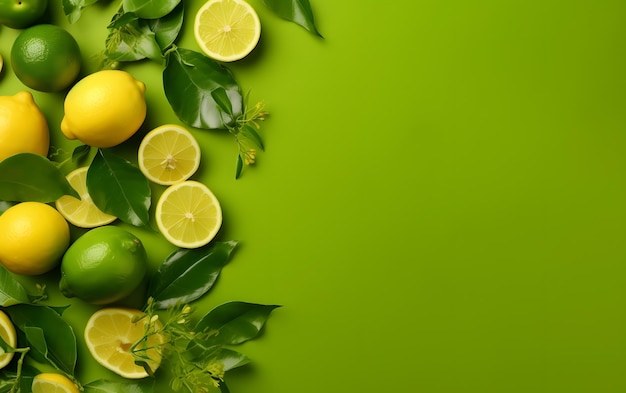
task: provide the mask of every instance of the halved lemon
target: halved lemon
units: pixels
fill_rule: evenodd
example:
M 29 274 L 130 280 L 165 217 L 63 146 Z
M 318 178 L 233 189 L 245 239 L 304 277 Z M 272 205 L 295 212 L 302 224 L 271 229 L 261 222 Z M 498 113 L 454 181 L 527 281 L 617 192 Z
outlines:
M 0 310 L 0 335 L 5 342 L 11 347 L 15 348 L 17 341 L 16 331 L 14 326 L 7 314 Z M 0 354 L 0 369 L 8 365 L 11 361 L 14 355 L 14 352 L 8 352 Z
M 71 186 L 76 190 L 81 197 L 80 200 L 74 197 L 65 195 L 58 199 L 55 204 L 56 208 L 66 220 L 78 227 L 87 228 L 92 228 L 108 224 L 116 220 L 116 217 L 103 212 L 95 205 L 87 190 L 86 181 L 88 167 L 83 167 L 70 172 L 66 177 Z
M 158 200 L 155 213 L 157 226 L 163 235 L 170 243 L 183 248 L 197 248 L 207 244 L 215 237 L 221 227 L 222 219 L 222 211 L 219 201 L 207 186 L 199 182 L 189 180 L 170 186 L 165 190 Z
M 229 62 L 241 59 L 249 54 L 255 47 L 259 41 L 261 30 L 260 20 L 254 8 L 244 0 L 208 0 L 199 10 L 196 15 L 194 25 L 194 32 L 197 43 L 205 54 L 218 61 Z
M 32 385 L 32 393 L 81 393 L 78 388 L 70 379 L 63 375 L 54 373 L 41 373 L 34 377 Z
M 193 135 L 186 129 L 180 126 L 172 124 L 167 124 L 156 128 L 146 134 L 141 143 L 138 150 L 138 162 L 140 170 L 149 180 L 162 185 L 171 185 L 188 179 L 195 173 L 199 166 L 201 153 L 200 147 Z
M 89 318 L 84 332 L 86 344 L 90 352 L 96 361 L 106 368 L 125 378 L 136 379 L 147 377 L 148 373 L 143 367 L 136 364 L 131 348 L 136 343 L 146 334 L 146 325 L 149 321 L 145 318 L 145 314 L 141 311 L 132 309 L 111 307 L 98 310 Z M 146 341 L 136 347 L 141 350 L 141 356 L 149 359 L 147 363 L 151 370 L 155 371 L 161 363 L 162 355 L 158 345 L 165 342 L 165 337 L 161 333 L 149 334 Z M 159 330 L 163 327 L 157 319 L 155 323 Z

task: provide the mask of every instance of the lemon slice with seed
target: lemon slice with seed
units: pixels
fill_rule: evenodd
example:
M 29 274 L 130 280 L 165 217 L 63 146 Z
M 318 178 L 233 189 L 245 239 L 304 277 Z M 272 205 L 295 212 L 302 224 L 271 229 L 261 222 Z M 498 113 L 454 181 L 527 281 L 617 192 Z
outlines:
M 54 373 L 42 373 L 35 376 L 32 385 L 32 393 L 80 393 L 78 387 L 68 378 L 63 375 Z
M 82 167 L 73 171 L 66 177 L 71 186 L 76 190 L 81 197 L 80 200 L 71 196 L 63 196 L 57 200 L 55 204 L 56 208 L 66 220 L 78 227 L 87 228 L 92 228 L 108 224 L 116 220 L 116 217 L 102 212 L 94 203 L 87 190 L 86 181 L 88 167 Z
M 141 143 L 138 150 L 138 162 L 140 170 L 149 180 L 162 185 L 171 185 L 189 179 L 199 168 L 201 152 L 199 144 L 188 130 L 180 126 L 172 124 L 168 124 L 156 128 L 146 134 Z
M 218 61 L 229 62 L 241 59 L 249 54 L 256 46 L 260 38 L 261 26 L 259 18 L 253 7 L 244 0 L 208 0 L 199 10 L 196 15 L 194 25 L 194 32 L 197 43 L 205 54 Z
M 197 248 L 208 244 L 216 235 L 221 227 L 222 219 L 222 211 L 219 201 L 207 186 L 199 182 L 189 180 L 170 186 L 164 191 L 157 203 L 155 215 L 157 226 L 165 238 L 171 243 L 182 248 Z
M 0 310 L 0 335 L 5 342 L 5 343 L 14 348 L 15 348 L 17 340 L 16 331 L 14 326 L 7 314 Z M 3 368 L 9 364 L 14 356 L 14 352 L 8 352 L 0 354 L 0 369 Z M 0 350 L 0 352 L 5 352 L 3 351 Z
M 86 344 L 91 354 L 97 362 L 106 368 L 125 378 L 134 379 L 140 379 L 148 376 L 146 370 L 135 363 L 135 358 L 131 352 L 131 347 L 145 336 L 146 325 L 149 321 L 145 318 L 145 314 L 138 310 L 112 307 L 98 310 L 89 318 L 84 333 Z M 151 370 L 155 371 L 161 363 L 162 355 L 158 345 L 165 343 L 165 337 L 157 331 L 153 334 L 148 335 L 145 342 L 138 345 L 136 349 L 146 348 L 137 353 L 143 358 L 149 359 L 147 363 Z M 153 323 L 157 330 L 162 330 L 162 325 L 158 320 Z

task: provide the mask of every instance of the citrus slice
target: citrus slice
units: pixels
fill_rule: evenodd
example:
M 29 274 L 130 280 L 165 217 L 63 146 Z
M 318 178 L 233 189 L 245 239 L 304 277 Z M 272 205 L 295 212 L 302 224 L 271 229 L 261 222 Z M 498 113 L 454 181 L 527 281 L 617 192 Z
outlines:
M 56 201 L 55 207 L 67 221 L 78 227 L 87 228 L 92 228 L 108 224 L 114 221 L 117 217 L 102 212 L 94 203 L 87 190 L 86 179 L 88 167 L 83 167 L 75 170 L 68 174 L 66 178 L 70 184 L 78 193 L 81 197 L 80 200 L 68 195 L 63 196 Z
M 243 0 L 209 0 L 200 8 L 195 17 L 194 32 L 197 43 L 205 54 L 218 61 L 229 62 L 241 59 L 250 53 L 256 46 L 260 38 L 261 26 L 259 18 L 253 7 Z
M 54 373 L 41 373 L 34 377 L 32 385 L 32 393 L 80 393 L 78 387 L 68 378 L 63 375 Z
M 138 310 L 123 308 L 104 308 L 95 312 L 88 321 L 84 332 L 86 344 L 90 352 L 96 361 L 106 368 L 125 378 L 136 379 L 147 377 L 148 374 L 144 368 L 136 364 L 131 348 L 136 343 L 143 338 L 146 333 L 147 318 L 140 319 L 146 315 Z M 162 355 L 158 348 L 165 340 L 163 335 L 159 333 L 149 334 L 143 343 L 137 346 L 136 350 L 143 347 L 147 349 L 135 353 L 147 359 L 147 364 L 153 372 L 160 366 Z M 161 324 L 157 319 L 154 323 L 158 330 L 163 329 Z
M 0 336 L 5 342 L 5 343 L 14 348 L 15 348 L 17 341 L 16 335 L 16 331 L 13 324 L 7 315 L 7 314 L 0 310 Z M 14 352 L 8 352 L 0 354 L 0 368 L 3 368 L 8 365 L 14 356 Z
M 201 153 L 199 144 L 188 130 L 178 125 L 168 124 L 156 128 L 146 134 L 141 143 L 138 150 L 138 162 L 140 170 L 149 180 L 162 185 L 171 185 L 186 180 L 194 174 L 199 166 Z
M 183 248 L 197 248 L 207 244 L 215 237 L 222 223 L 222 211 L 218 200 L 207 186 L 199 182 L 189 180 L 168 187 L 158 200 L 155 213 L 157 226 L 163 235 L 170 243 Z

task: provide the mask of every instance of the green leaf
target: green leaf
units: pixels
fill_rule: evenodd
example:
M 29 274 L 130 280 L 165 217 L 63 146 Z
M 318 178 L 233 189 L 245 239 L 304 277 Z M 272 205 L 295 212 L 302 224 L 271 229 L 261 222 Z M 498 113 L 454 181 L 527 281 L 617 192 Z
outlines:
M 259 134 L 257 132 L 255 128 L 249 124 L 245 124 L 241 127 L 240 131 L 240 135 L 250 140 L 258 147 L 263 151 L 265 150 L 263 141 Z
M 74 374 L 77 356 L 76 337 L 72 328 L 56 311 L 46 306 L 40 306 L 25 304 L 19 304 L 5 309 L 16 327 L 25 334 L 27 338 L 36 338 L 38 351 L 33 351 L 32 355 L 35 360 L 42 362 L 48 362 L 57 368 L 70 375 Z M 45 341 L 46 353 L 41 353 L 41 348 L 42 344 L 41 340 Z M 40 328 L 43 337 L 39 337 L 33 328 Z
M 140 19 L 133 13 L 125 12 L 121 8 L 114 16 L 111 23 L 108 27 L 109 33 L 106 39 L 106 47 L 105 54 L 107 58 L 113 61 L 135 61 L 147 58 L 159 62 L 163 61 L 162 51 L 156 39 L 156 34 L 151 29 L 147 21 Z
M 215 331 L 218 333 L 203 341 L 202 345 L 206 346 L 213 345 L 236 345 L 252 339 L 258 335 L 272 311 L 279 306 L 275 305 L 266 305 L 242 302 L 230 302 L 221 305 L 213 309 L 198 321 L 195 330 L 196 332 L 209 331 Z
M 211 95 L 220 109 L 224 112 L 232 117 L 233 113 L 232 105 L 226 91 L 222 86 L 211 91 Z
M 153 19 L 160 18 L 170 13 L 182 0 L 161 0 L 157 1 L 151 0 L 122 0 L 123 7 L 126 12 L 135 12 L 140 18 L 149 19 Z
M 244 365 L 250 363 L 250 358 L 243 354 L 233 350 L 226 348 L 222 348 L 217 354 L 214 360 L 222 365 L 225 372 Z
M 99 380 L 93 381 L 83 386 L 84 388 L 83 393 L 152 393 L 154 390 L 154 379 L 148 379 L 135 382 L 123 382 L 104 380 Z
M 73 162 L 77 164 L 77 165 L 81 165 L 88 156 L 91 150 L 91 147 L 87 145 L 82 145 L 78 146 L 73 150 L 71 158 Z
M 185 304 L 197 299 L 209 291 L 217 279 L 223 266 L 227 263 L 232 252 L 237 244 L 236 240 L 226 242 L 216 242 L 197 249 L 179 249 L 168 256 L 151 278 L 146 296 L 152 297 L 158 309 L 165 309 L 176 304 Z
M 148 181 L 140 170 L 130 162 L 112 153 L 107 149 L 99 149 L 88 170 L 86 181 L 88 191 L 94 202 L 103 212 L 110 214 L 131 225 L 148 227 L 149 223 L 149 215 L 148 211 L 151 203 L 151 189 Z
M 8 209 L 18 203 L 16 202 L 14 202 L 0 201 L 0 215 L 6 211 Z
M 161 18 L 147 20 L 148 26 L 155 34 L 156 41 L 163 51 L 172 45 L 177 39 L 182 27 L 184 18 L 184 4 L 182 1 L 174 10 L 167 15 Z
M 314 14 L 311 6 L 309 0 L 263 0 L 263 3 L 278 16 L 284 19 L 295 23 L 303 27 L 311 33 L 323 38 L 323 37 L 319 32 L 315 24 Z
M 97 2 L 99 0 L 63 0 L 62 3 L 64 14 L 67 16 L 69 23 L 75 23 L 79 19 L 82 14 L 82 10 L 87 7 Z
M 67 181 L 62 172 L 48 159 L 40 155 L 32 153 L 20 153 L 15 155 L 11 156 L 0 162 L 0 200 L 9 201 L 34 201 L 46 203 L 54 201 L 64 195 L 70 195 L 80 199 L 80 197 Z
M 168 52 L 166 58 L 166 66 L 163 72 L 163 86 L 168 102 L 181 121 L 193 127 L 207 129 L 214 129 L 225 128 L 234 118 L 220 107 L 214 98 L 212 93 L 219 89 L 224 89 L 235 117 L 242 114 L 243 102 L 241 91 L 230 70 L 219 63 L 197 52 L 181 48 Z
M 239 154 L 237 157 L 236 170 L 235 179 L 238 179 L 240 176 L 242 172 L 244 164 L 242 156 Z
M 6 307 L 18 304 L 26 304 L 30 302 L 27 292 L 20 282 L 16 280 L 12 273 L 9 272 L 4 266 L 0 265 L 0 306 Z

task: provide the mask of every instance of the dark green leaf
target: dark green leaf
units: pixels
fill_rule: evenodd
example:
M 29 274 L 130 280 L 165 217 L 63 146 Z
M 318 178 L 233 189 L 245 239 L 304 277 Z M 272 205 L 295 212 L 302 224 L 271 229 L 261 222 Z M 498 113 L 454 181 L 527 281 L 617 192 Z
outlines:
M 243 99 L 240 89 L 229 69 L 217 62 L 197 52 L 181 48 L 168 52 L 166 66 L 163 72 L 163 85 L 165 93 L 170 105 L 181 121 L 193 127 L 207 129 L 213 129 L 224 128 L 234 119 L 220 107 L 213 97 L 212 92 L 218 89 L 224 89 L 231 105 L 233 115 L 237 116 L 242 113 Z
M 233 113 L 232 105 L 226 91 L 222 86 L 211 91 L 211 95 L 214 100 L 222 111 L 226 113 L 232 117 Z
M 223 266 L 228 262 L 230 255 L 237 244 L 236 240 L 226 242 L 216 242 L 197 249 L 179 249 L 168 256 L 151 278 L 148 288 L 148 296 L 153 297 L 158 308 L 165 309 L 176 304 L 184 304 L 197 299 L 209 291 L 217 279 Z
M 64 14 L 67 16 L 69 23 L 75 23 L 79 19 L 82 14 L 82 10 L 88 6 L 94 4 L 99 0 L 63 0 L 62 3 Z
M 151 19 L 146 21 L 151 30 L 155 33 L 156 40 L 162 51 L 166 49 L 176 41 L 182 27 L 184 18 L 184 4 L 182 1 L 170 14 L 158 19 Z
M 161 0 L 157 1 L 151 0 L 122 0 L 124 11 L 136 13 L 140 18 L 149 19 L 153 19 L 160 18 L 170 13 L 182 0 Z
M 10 345 L 0 336 L 0 354 L 8 353 L 10 352 L 14 352 L 14 348 Z
M 257 132 L 255 128 L 249 124 L 246 124 L 241 127 L 240 134 L 241 135 L 246 138 L 250 140 L 263 151 L 264 151 L 264 144 L 261 137 L 260 136 Z
M 243 159 L 240 154 L 237 156 L 236 171 L 235 177 L 237 180 L 240 176 L 242 172 L 244 163 L 243 164 Z
M 39 359 L 43 359 L 47 362 L 56 366 L 56 365 L 49 355 L 48 347 L 44 333 L 42 328 L 38 327 L 30 326 L 23 326 L 22 330 L 24 333 L 29 347 L 31 351 L 31 356 L 36 355 L 35 357 Z
M 80 145 L 73 150 L 72 155 L 72 161 L 77 164 L 79 165 L 83 163 L 84 161 L 88 156 L 91 150 L 91 147 L 87 145 Z
M 18 203 L 19 202 L 14 202 L 0 201 L 0 214 L 4 213 L 6 210 Z
M 162 63 L 163 58 L 161 48 L 157 42 L 155 33 L 150 28 L 149 24 L 144 20 L 140 19 L 133 13 L 125 13 L 120 9 L 113 18 L 109 28 L 109 34 L 106 40 L 106 47 L 105 54 L 107 58 L 113 61 L 134 61 L 146 58 Z
M 104 380 L 97 380 L 84 385 L 84 389 L 83 393 L 152 393 L 154 390 L 154 379 L 147 379 L 135 382 L 120 382 Z
M 220 381 L 219 384 L 219 388 L 221 393 L 230 393 L 230 391 L 225 382 L 226 381 Z
M 235 368 L 240 367 L 250 362 L 250 359 L 245 355 L 236 351 L 226 348 L 222 348 L 217 354 L 217 356 L 213 360 L 223 365 L 224 371 L 228 371 Z
M 9 201 L 36 201 L 45 203 L 52 202 L 64 195 L 70 195 L 80 199 L 80 197 L 67 181 L 63 174 L 50 160 L 40 155 L 32 153 L 20 153 L 9 157 L 0 162 L 0 200 Z
M 197 324 L 195 330 L 196 332 L 207 331 L 216 331 L 219 333 L 212 336 L 205 341 L 202 345 L 232 345 L 239 344 L 252 339 L 257 336 L 272 311 L 279 306 L 275 305 L 266 305 L 242 302 L 230 302 L 221 305 L 215 308 L 205 315 Z
M 19 330 L 32 338 L 34 330 L 31 328 L 37 328 L 41 329 L 46 344 L 47 354 L 43 359 L 32 357 L 41 362 L 48 361 L 54 366 L 67 373 L 73 375 L 77 357 L 76 340 L 73 329 L 56 311 L 46 306 L 40 306 L 25 304 L 19 304 L 5 309 L 13 322 Z M 33 352 L 34 355 L 39 352 Z
M 26 291 L 22 284 L 14 278 L 13 274 L 8 271 L 4 266 L 0 265 L 0 306 L 6 307 L 18 304 L 29 303 L 30 301 Z
M 315 35 L 322 37 L 315 24 L 314 14 L 311 6 L 309 0 L 263 0 L 264 4 L 271 10 L 280 17 L 284 19 L 295 23 L 303 27 L 310 32 Z
M 86 182 L 88 191 L 94 202 L 102 211 L 115 216 L 126 223 L 137 226 L 149 226 L 149 215 L 148 211 L 151 203 L 151 189 L 148 181 L 140 170 L 130 162 L 112 153 L 107 149 L 99 149 L 88 170 Z

